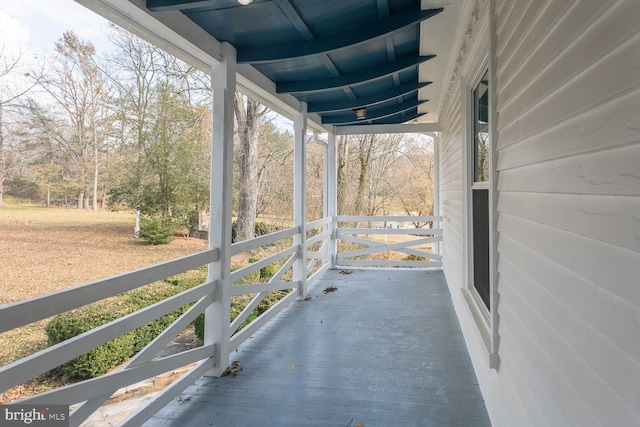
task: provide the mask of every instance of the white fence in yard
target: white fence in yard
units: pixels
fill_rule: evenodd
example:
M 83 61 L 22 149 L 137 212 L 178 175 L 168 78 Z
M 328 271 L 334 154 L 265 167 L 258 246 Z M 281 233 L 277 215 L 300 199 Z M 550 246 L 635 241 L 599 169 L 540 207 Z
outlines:
M 0 367 L 0 392 L 10 389 L 184 306 L 193 304 L 190 308 L 135 356 L 116 371 L 11 403 L 30 404 L 62 404 L 72 406 L 69 425 L 77 427 L 119 389 L 164 373 L 191 366 L 184 374 L 125 420 L 121 425 L 139 426 L 201 376 L 214 368 L 214 354 L 223 345 L 232 351 L 296 298 L 305 297 L 307 288 L 328 269 L 337 265 L 373 266 L 440 267 L 439 243 L 441 238 L 438 217 L 337 217 L 336 221 L 328 217 L 308 223 L 302 232 L 299 226 L 282 230 L 247 241 L 232 244 L 229 252 L 232 256 L 254 251 L 265 246 L 278 244 L 276 253 L 229 273 L 229 280 L 210 279 L 188 290 L 14 362 Z M 0 307 L 0 333 L 36 322 L 218 261 L 220 257 L 218 248 L 202 252 L 126 273 Z M 243 310 L 229 325 L 226 343 L 217 342 L 160 358 L 156 355 L 223 293 L 231 296 L 256 294 Z M 405 229 L 337 227 L 339 223 L 357 223 L 361 225 L 382 221 L 416 221 L 433 223 L 433 228 L 409 228 Z M 239 328 L 271 290 L 289 290 L 282 299 L 246 326 Z M 276 266 L 277 270 L 267 282 L 231 285 L 268 266 Z M 425 258 L 418 260 L 364 259 L 388 251 Z M 357 245 L 357 249 L 339 253 L 337 240 Z M 231 320 L 206 318 L 207 327 Z M 402 235 L 400 240 L 385 244 L 384 236 Z M 230 292 L 221 292 L 222 283 L 229 283 Z

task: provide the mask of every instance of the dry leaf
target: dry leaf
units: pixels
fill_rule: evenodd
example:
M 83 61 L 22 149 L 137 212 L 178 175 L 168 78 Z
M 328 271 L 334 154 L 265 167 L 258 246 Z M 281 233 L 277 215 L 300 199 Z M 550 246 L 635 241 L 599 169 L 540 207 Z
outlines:
M 295 364 L 291 364 L 290 367 L 291 370 L 293 370 L 297 367 L 296 366 Z
M 356 425 L 354 426 L 359 427 L 364 427 L 364 424 L 360 422 L 356 422 Z

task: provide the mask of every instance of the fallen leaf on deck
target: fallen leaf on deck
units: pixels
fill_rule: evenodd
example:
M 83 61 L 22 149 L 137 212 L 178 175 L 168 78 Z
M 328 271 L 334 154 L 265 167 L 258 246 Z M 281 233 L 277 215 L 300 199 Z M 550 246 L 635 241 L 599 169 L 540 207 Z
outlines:
M 324 295 L 325 294 L 336 291 L 337 289 L 337 287 L 333 286 L 327 286 L 323 291 Z
M 296 365 L 292 364 L 290 366 L 291 371 L 292 369 L 293 371 L 296 367 Z
M 341 274 L 351 274 L 354 272 L 352 271 L 346 270 L 342 270 L 338 273 Z

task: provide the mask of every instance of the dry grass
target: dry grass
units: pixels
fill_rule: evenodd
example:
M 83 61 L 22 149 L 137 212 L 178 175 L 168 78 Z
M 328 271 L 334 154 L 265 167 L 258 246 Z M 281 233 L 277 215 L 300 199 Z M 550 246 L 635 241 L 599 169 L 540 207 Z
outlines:
M 14 301 L 39 295 L 170 259 L 206 249 L 207 244 L 204 240 L 177 238 L 168 245 L 151 246 L 138 239 L 133 238 L 134 215 L 130 212 L 92 212 L 73 209 L 50 208 L 8 207 L 3 206 L 0 210 L 0 258 L 2 262 L 2 273 L 0 277 L 0 305 Z
M 130 212 L 95 212 L 61 208 L 47 208 L 17 204 L 9 200 L 0 209 L 0 305 L 44 294 L 203 250 L 207 249 L 207 242 L 199 239 L 177 237 L 169 245 L 151 246 L 133 237 L 134 214 Z M 43 330 L 44 321 L 0 334 L 0 366 L 46 347 L 46 336 Z M 18 396 L 0 395 L 0 401 L 12 400 Z M 28 394 L 30 390 L 22 390 Z

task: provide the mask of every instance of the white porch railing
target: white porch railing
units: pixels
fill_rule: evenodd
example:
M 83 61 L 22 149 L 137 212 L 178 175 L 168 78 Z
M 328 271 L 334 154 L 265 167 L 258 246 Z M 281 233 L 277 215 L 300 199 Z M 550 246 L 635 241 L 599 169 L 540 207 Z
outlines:
M 233 321 L 230 327 L 231 334 L 230 339 L 230 350 L 233 351 L 283 308 L 299 295 L 298 290 L 302 284 L 298 281 L 292 281 L 291 269 L 297 258 L 298 248 L 290 244 L 289 246 L 272 255 L 250 264 L 231 273 L 231 283 L 241 280 L 250 274 L 270 265 L 282 263 L 275 274 L 265 283 L 260 283 L 237 285 L 232 286 L 232 295 L 257 294 Z M 294 227 L 245 241 L 232 244 L 231 256 L 236 255 L 290 239 L 299 232 L 298 228 Z M 243 323 L 258 306 L 263 299 L 267 296 L 268 292 L 277 290 L 291 290 L 285 296 L 249 324 L 238 330 Z M 288 276 L 288 280 L 282 278 L 286 275 Z
M 213 301 L 217 282 L 206 282 L 166 299 L 9 364 L 0 368 L 0 390 L 4 391 L 57 367 L 110 341 L 195 301 L 195 304 L 123 366 L 118 371 L 43 393 L 12 403 L 29 404 L 62 404 L 71 406 L 80 403 L 71 413 L 70 426 L 78 426 L 117 390 L 163 373 L 196 363 L 180 380 L 144 408 L 143 419 L 156 412 L 159 403 L 169 401 L 181 391 L 180 384 L 185 387 L 211 369 L 215 345 L 205 346 L 155 360 L 155 355 L 183 330 Z M 218 258 L 218 249 L 212 249 L 163 263 L 30 299 L 9 304 L 0 308 L 0 333 L 78 308 L 208 264 Z M 127 425 L 138 425 L 141 419 L 134 415 Z
M 441 267 L 440 243 L 442 239 L 442 231 L 440 227 L 441 217 L 437 216 L 337 216 L 337 224 L 344 223 L 357 224 L 354 226 L 337 227 L 337 237 L 339 241 L 351 243 L 353 247 L 337 252 L 337 265 L 344 266 L 385 267 Z M 430 224 L 431 228 L 415 228 L 414 223 Z M 409 227 L 405 228 L 404 223 L 408 223 Z
M 259 329 L 284 307 L 297 297 L 303 294 L 301 287 L 308 287 L 325 271 L 331 267 L 331 255 L 328 251 L 332 234 L 330 228 L 331 218 L 327 217 L 307 224 L 304 230 L 308 237 L 305 241 L 307 258 L 306 277 L 303 281 L 293 280 L 292 267 L 298 256 L 300 250 L 295 246 L 289 246 L 272 255 L 248 265 L 231 273 L 231 282 L 236 282 L 261 269 L 276 264 L 279 269 L 267 282 L 237 285 L 232 286 L 232 296 L 256 294 L 253 298 L 231 324 L 230 350 L 234 350 Z M 294 227 L 243 242 L 239 242 L 232 245 L 231 256 L 256 250 L 261 247 L 278 243 L 291 238 L 298 233 L 298 228 Z M 249 324 L 239 329 L 246 320 L 270 291 L 290 290 L 290 292 Z M 287 276 L 289 280 L 282 279 Z
M 166 357 L 156 358 L 157 353 L 167 345 L 213 302 L 220 282 L 216 280 L 204 283 L 152 305 L 4 366 L 0 367 L 0 391 L 4 391 L 57 367 L 110 341 L 188 304 L 193 304 L 190 308 L 135 356 L 115 372 L 40 394 L 12 403 L 29 404 L 54 404 L 75 405 L 70 417 L 70 426 L 79 426 L 117 390 L 163 373 L 191 366 L 182 376 L 127 418 L 121 425 L 134 426 L 140 425 L 201 376 L 212 369 L 217 343 L 199 347 Z M 439 255 L 410 247 L 440 242 L 439 229 L 377 229 L 347 228 L 338 229 L 330 216 L 308 223 L 305 227 L 304 249 L 293 244 L 300 231 L 298 226 L 231 245 L 231 256 L 254 251 L 265 246 L 278 245 L 277 252 L 230 273 L 230 283 L 238 282 L 265 267 L 276 265 L 278 269 L 267 282 L 231 285 L 231 296 L 256 294 L 230 325 L 229 348 L 234 350 L 270 319 L 297 297 L 306 294 L 306 290 L 322 273 L 336 264 L 345 265 L 365 265 L 362 260 L 351 259 L 376 252 L 392 250 L 427 258 L 436 261 L 393 261 L 394 265 L 423 267 L 438 265 Z M 0 333 L 54 316 L 214 262 L 220 257 L 217 248 L 205 251 L 145 268 L 0 307 Z M 271 290 L 290 290 L 280 300 L 246 326 L 240 327 Z M 377 240 L 365 239 L 356 235 L 380 235 L 380 233 L 429 235 L 430 237 L 398 243 L 386 244 Z M 370 247 L 336 255 L 336 238 Z M 393 221 L 404 217 L 337 217 L 339 222 Z M 306 255 L 306 276 L 294 281 L 293 268 L 301 253 Z M 439 221 L 438 217 L 420 217 L 419 221 Z M 207 323 L 224 321 L 224 319 L 206 319 Z M 376 261 L 375 265 L 391 265 L 386 262 Z

